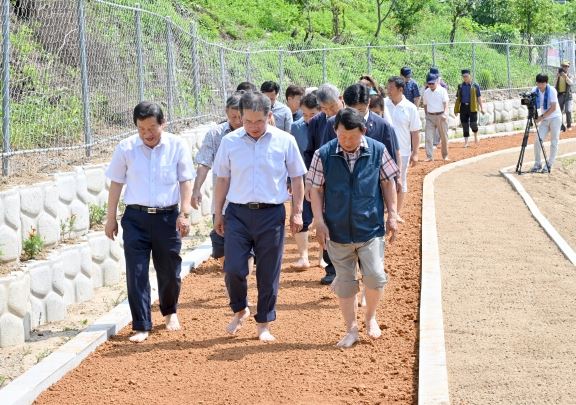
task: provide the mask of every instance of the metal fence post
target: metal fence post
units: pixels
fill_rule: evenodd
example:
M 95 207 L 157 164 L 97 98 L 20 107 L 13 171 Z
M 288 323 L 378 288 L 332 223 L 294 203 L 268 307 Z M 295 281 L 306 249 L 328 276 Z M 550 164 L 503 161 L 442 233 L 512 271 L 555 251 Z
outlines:
M 198 43 L 196 24 L 192 22 L 190 27 L 191 43 L 192 72 L 193 78 L 193 92 L 195 101 L 194 104 L 194 111 L 196 116 L 200 115 L 200 75 L 199 68 Z
M 511 93 L 512 85 L 511 73 L 510 56 L 510 44 L 508 40 L 507 39 L 506 46 L 506 61 L 507 71 L 508 91 L 508 95 L 510 99 L 512 97 Z
M 246 66 L 246 76 L 245 74 L 246 79 L 248 82 L 252 82 L 251 73 L 251 53 L 249 47 L 246 52 L 246 62 L 245 60 Z
M 224 50 L 221 46 L 219 49 L 220 68 L 221 84 L 221 89 L 224 106 L 228 97 L 226 87 L 226 72 L 225 63 Z
M 86 156 L 90 158 L 92 143 L 92 136 L 90 118 L 89 88 L 88 81 L 87 56 L 86 48 L 85 27 L 85 15 L 84 0 L 78 0 L 77 3 L 78 25 L 79 47 L 81 75 L 82 97 L 83 110 L 84 132 Z
M 436 67 L 436 45 L 435 41 L 432 41 L 432 66 Z
M 372 73 L 371 49 L 371 45 L 369 43 L 367 46 L 367 71 L 370 76 Z
M 283 48 L 280 48 L 279 51 L 279 86 L 281 90 L 281 95 L 282 93 L 284 78 L 284 52 Z
M 576 71 L 576 42 L 574 38 L 574 34 L 572 34 L 572 37 L 570 41 L 570 50 L 569 50 L 571 66 L 572 73 L 573 75 Z
M 327 53 L 326 49 L 323 49 L 322 52 L 322 83 L 327 83 L 327 65 L 326 63 Z
M 172 121 L 175 119 L 174 114 L 174 82 L 173 59 L 174 58 L 173 51 L 172 23 L 169 17 L 166 17 L 166 38 L 167 60 L 167 94 L 168 116 L 168 126 L 170 131 L 173 132 L 173 125 Z
M 472 77 L 476 80 L 476 41 L 472 42 Z
M 2 129 L 3 143 L 2 172 L 2 176 L 8 176 L 10 171 L 9 159 L 10 159 L 9 153 L 11 152 L 10 137 L 10 51 L 10 41 L 9 37 L 10 29 L 10 8 L 9 10 L 10 0 L 2 0 L 2 30 L 3 40 L 2 49 L 3 55 L 2 59 L 3 67 L 2 77 L 3 85 L 2 99 L 3 115 Z
M 144 68 L 143 64 L 142 43 L 141 13 L 140 4 L 136 4 L 135 18 L 136 38 L 137 67 L 138 81 L 138 88 L 139 100 L 140 102 L 144 101 Z

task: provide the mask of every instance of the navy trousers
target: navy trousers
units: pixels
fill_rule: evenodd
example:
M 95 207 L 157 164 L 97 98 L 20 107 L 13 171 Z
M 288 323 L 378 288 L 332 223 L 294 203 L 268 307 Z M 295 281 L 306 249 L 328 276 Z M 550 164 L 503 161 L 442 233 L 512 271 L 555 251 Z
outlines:
M 233 312 L 238 312 L 247 307 L 247 289 L 248 261 L 252 248 L 257 259 L 256 264 L 256 274 L 258 294 L 257 309 L 255 320 L 259 323 L 266 323 L 276 319 L 276 313 L 275 308 L 278 290 L 284 243 L 285 210 L 284 205 L 260 209 L 251 209 L 231 203 L 226 208 L 225 219 L 225 236 L 224 240 L 226 256 L 224 265 L 225 281 L 230 300 L 230 306 Z
M 126 262 L 126 274 L 128 299 L 133 321 L 131 329 L 139 331 L 148 331 L 152 329 L 149 271 L 150 253 L 157 275 L 160 309 L 163 316 L 176 313 L 181 284 L 180 274 L 181 270 L 181 238 L 176 229 L 177 210 L 167 213 L 149 214 L 145 212 L 127 208 L 121 220 L 123 230 L 124 250 Z
M 212 246 L 212 257 L 216 259 L 217 259 L 221 258 L 225 256 L 224 251 L 224 238 L 216 233 L 213 229 L 212 229 L 209 235 L 211 240 Z M 214 221 L 214 214 L 213 216 L 213 223 Z

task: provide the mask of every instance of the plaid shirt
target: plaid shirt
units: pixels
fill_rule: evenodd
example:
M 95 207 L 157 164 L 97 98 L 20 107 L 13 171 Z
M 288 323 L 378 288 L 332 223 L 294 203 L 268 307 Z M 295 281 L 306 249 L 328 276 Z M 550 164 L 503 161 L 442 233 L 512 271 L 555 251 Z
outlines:
M 316 150 L 313 157 L 309 170 L 306 177 L 306 183 L 315 188 L 324 188 L 324 175 L 322 161 L 319 156 L 319 150 Z M 380 167 L 380 181 L 391 180 L 399 175 L 399 168 L 385 149 L 382 158 L 382 163 Z M 360 156 L 363 150 L 367 149 L 368 145 L 365 137 L 363 135 L 359 148 L 354 152 L 349 153 L 343 150 L 338 143 L 336 147 L 336 153 L 340 154 L 345 158 L 351 173 L 353 170 L 356 162 Z

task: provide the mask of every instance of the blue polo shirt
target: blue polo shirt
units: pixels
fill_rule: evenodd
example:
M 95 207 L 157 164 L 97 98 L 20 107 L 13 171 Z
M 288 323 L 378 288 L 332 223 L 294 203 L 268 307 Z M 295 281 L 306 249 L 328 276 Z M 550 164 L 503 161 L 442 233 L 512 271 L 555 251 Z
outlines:
M 472 84 L 464 83 L 462 83 L 460 87 L 461 91 L 461 103 L 468 104 L 471 102 L 471 88 Z M 481 97 L 480 87 L 477 83 L 473 83 L 476 89 L 477 97 Z
M 404 91 L 404 95 L 410 102 L 414 103 L 415 98 L 421 96 L 419 91 L 419 87 L 415 80 L 414 79 L 410 79 L 405 85 Z

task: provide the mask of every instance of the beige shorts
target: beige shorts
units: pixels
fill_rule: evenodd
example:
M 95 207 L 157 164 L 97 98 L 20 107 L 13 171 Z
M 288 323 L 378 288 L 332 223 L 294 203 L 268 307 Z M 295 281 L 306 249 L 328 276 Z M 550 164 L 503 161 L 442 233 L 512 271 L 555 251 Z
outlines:
M 358 264 L 364 285 L 370 289 L 382 289 L 387 282 L 387 276 L 384 270 L 384 253 L 385 243 L 383 237 L 378 237 L 362 243 L 341 244 L 329 240 L 327 246 L 328 253 L 336 271 L 336 277 L 332 284 L 333 289 L 338 296 L 344 298 L 350 297 L 359 291 L 359 281 L 356 277 L 357 275 L 356 268 Z

